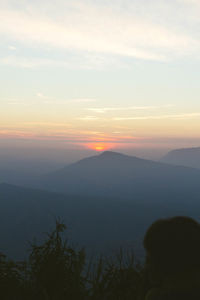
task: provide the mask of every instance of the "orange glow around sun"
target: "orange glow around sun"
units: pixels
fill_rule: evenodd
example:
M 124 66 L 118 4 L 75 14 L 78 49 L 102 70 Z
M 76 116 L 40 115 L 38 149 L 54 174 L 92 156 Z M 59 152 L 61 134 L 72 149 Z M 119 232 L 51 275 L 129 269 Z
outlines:
M 102 151 L 105 151 L 111 148 L 112 146 L 110 144 L 106 143 L 90 143 L 92 144 L 87 144 L 87 147 L 93 150 L 100 151 L 98 152 Z
M 105 147 L 101 146 L 96 146 L 94 149 L 97 151 L 104 151 L 105 149 Z

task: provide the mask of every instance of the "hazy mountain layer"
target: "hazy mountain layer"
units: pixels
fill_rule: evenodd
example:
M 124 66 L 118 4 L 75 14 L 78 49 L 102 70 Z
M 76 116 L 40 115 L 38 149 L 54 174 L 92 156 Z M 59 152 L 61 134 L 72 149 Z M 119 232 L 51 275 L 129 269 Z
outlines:
M 136 244 L 134 248 L 141 248 L 141 241 L 145 231 L 152 221 L 158 218 L 174 215 L 190 215 L 197 218 L 200 207 L 200 170 L 170 165 L 132 157 L 112 152 L 105 152 L 99 155 L 87 158 L 39 179 L 37 182 L 29 182 L 29 185 L 64 193 L 48 192 L 26 188 L 22 188 L 4 184 L 0 184 L 0 229 L 1 243 L 0 251 L 19 256 L 28 248 L 28 242 L 41 233 L 47 231 L 51 228 L 56 217 L 61 217 L 68 226 L 70 235 L 75 242 L 90 249 L 95 249 L 99 251 L 115 249 L 120 245 Z
M 181 196 L 174 199 L 168 199 L 163 204 L 163 200 L 157 203 L 151 199 L 152 195 L 149 195 L 149 201 L 144 201 L 133 196 L 132 200 L 113 199 L 94 197 L 83 197 L 64 195 L 37 190 L 23 188 L 5 184 L 0 184 L 0 235 L 1 239 L 0 248 L 0 252 L 6 253 L 13 257 L 22 258 L 29 247 L 29 243 L 35 236 L 40 239 L 45 236 L 40 234 L 53 228 L 55 218 L 59 216 L 64 221 L 68 227 L 68 234 L 75 244 L 87 247 L 88 251 L 96 253 L 103 251 L 111 253 L 121 246 L 134 248 L 138 256 L 141 255 L 142 243 L 143 236 L 148 226 L 157 218 L 166 217 L 176 215 L 189 215 L 198 219 L 200 207 L 199 196 L 191 197 L 183 200 Z
M 146 201 L 161 201 L 180 196 L 184 198 L 200 192 L 200 170 L 178 166 L 174 166 L 167 164 L 152 161 L 129 156 L 113 152 L 105 152 L 99 155 L 87 158 L 41 178 L 37 183 L 38 187 L 53 191 L 71 194 L 90 195 L 97 195 L 101 197 L 116 197 L 136 199 L 142 199 Z
M 178 165 L 186 166 L 196 168 L 200 168 L 200 147 L 198 148 L 192 148 L 178 149 L 171 151 L 165 156 L 160 161 L 171 164 Z

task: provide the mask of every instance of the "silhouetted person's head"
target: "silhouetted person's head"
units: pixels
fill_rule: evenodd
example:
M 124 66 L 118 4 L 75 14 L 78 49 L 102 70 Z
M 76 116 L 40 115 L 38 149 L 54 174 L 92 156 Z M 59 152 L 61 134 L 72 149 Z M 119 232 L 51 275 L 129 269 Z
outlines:
M 194 220 L 188 217 L 174 217 L 167 219 L 159 220 L 152 224 L 148 230 L 145 236 L 144 241 L 144 246 L 146 250 L 147 254 L 147 265 L 152 276 L 152 281 L 156 280 L 160 277 L 161 280 L 164 277 L 172 276 L 174 274 L 190 271 L 200 270 L 200 224 Z

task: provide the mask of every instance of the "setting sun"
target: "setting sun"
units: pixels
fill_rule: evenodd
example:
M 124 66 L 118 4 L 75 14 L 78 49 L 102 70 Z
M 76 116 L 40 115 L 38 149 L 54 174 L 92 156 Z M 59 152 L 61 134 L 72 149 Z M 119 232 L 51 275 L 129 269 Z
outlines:
M 95 149 L 97 151 L 102 151 L 106 149 L 102 146 L 96 146 Z
M 94 143 L 96 144 L 90 143 L 92 144 L 87 144 L 87 147 L 93 150 L 98 151 L 105 151 L 111 148 L 112 147 L 111 144 L 107 143 Z

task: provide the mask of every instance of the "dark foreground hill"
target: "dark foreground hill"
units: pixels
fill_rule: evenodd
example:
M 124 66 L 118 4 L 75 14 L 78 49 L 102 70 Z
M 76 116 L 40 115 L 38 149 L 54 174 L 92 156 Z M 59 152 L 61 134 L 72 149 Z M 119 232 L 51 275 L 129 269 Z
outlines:
M 50 192 L 19 187 L 6 184 L 0 184 L 0 251 L 16 258 L 23 258 L 25 252 L 29 247 L 29 243 L 35 237 L 43 238 L 45 236 L 40 233 L 45 233 L 54 227 L 56 217 L 60 217 L 68 227 L 68 236 L 75 244 L 86 247 L 90 253 L 92 252 L 97 253 L 105 251 L 112 253 L 121 246 L 134 248 L 138 256 L 141 255 L 140 250 L 142 246 L 143 235 L 150 224 L 155 220 L 159 218 L 177 215 L 187 215 L 198 219 L 200 209 L 199 194 L 183 200 L 181 196 L 174 199 L 160 199 L 160 202 L 154 201 L 145 201 L 137 198 L 127 199 L 91 197 L 63 195 Z
M 200 147 L 196 147 L 198 148 L 192 148 L 178 149 L 170 151 L 170 152 L 161 159 L 161 162 L 163 162 L 175 165 L 179 165 L 196 168 L 200 168 Z
M 35 186 L 45 189 L 53 191 L 71 194 L 90 195 L 97 195 L 100 197 L 117 197 L 142 200 L 151 202 L 156 200 L 158 202 L 178 197 L 184 198 L 199 194 L 200 190 L 200 170 L 184 167 L 171 165 L 138 158 L 113 152 L 104 152 L 102 154 L 84 159 L 77 162 L 62 169 L 42 177 Z

